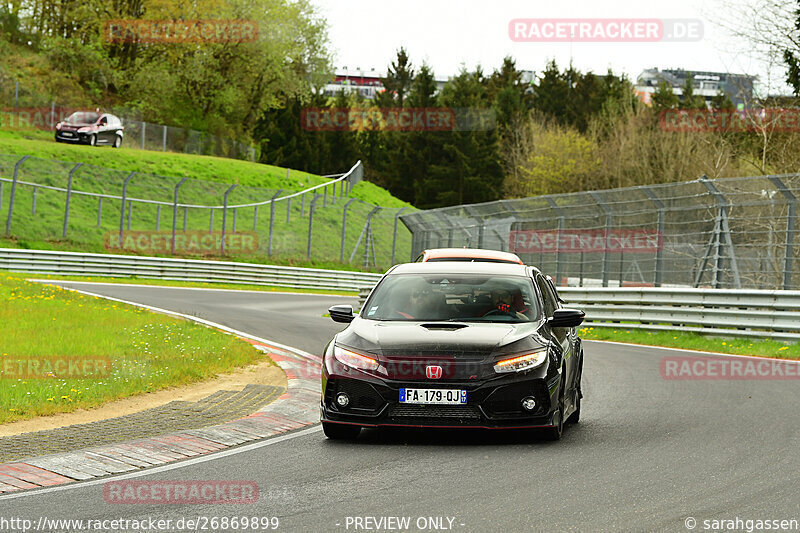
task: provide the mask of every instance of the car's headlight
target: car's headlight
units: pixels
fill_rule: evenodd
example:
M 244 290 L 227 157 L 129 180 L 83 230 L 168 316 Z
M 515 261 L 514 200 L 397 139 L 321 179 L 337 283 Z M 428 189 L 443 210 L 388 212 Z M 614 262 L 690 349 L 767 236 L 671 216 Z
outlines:
M 365 355 L 343 348 L 335 345 L 333 353 L 337 361 L 349 367 L 364 370 L 374 371 L 378 369 L 379 365 L 378 361 Z
M 499 361 L 493 366 L 496 373 L 505 373 L 516 372 L 533 369 L 539 366 L 545 362 L 547 358 L 547 349 L 535 352 L 521 355 Z

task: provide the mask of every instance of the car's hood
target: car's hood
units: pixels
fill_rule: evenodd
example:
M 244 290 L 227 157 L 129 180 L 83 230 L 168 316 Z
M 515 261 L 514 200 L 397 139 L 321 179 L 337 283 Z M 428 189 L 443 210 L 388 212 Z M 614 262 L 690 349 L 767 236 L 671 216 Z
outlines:
M 456 323 L 401 321 L 378 321 L 356 318 L 350 326 L 338 336 L 337 342 L 355 349 L 378 355 L 390 356 L 443 354 L 443 355 L 485 358 L 493 354 L 508 351 L 514 352 L 517 344 L 522 350 L 532 347 L 545 345 L 546 341 L 538 335 L 539 323 L 494 323 L 484 322 Z
M 538 349 L 546 345 L 547 341 L 538 334 L 539 323 L 461 323 L 386 321 L 376 321 L 356 318 L 349 327 L 337 336 L 336 341 L 339 345 L 374 356 L 381 365 L 380 374 L 391 379 L 405 381 L 425 380 L 430 378 L 426 373 L 426 367 L 433 365 L 441 367 L 443 381 L 481 380 L 494 376 L 493 365 L 503 354 L 515 354 Z

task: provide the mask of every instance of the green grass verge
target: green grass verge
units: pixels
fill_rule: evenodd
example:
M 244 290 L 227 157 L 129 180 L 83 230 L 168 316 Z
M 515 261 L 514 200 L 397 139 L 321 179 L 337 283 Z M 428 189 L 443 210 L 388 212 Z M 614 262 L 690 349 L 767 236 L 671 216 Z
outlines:
M 265 292 L 282 292 L 316 294 L 351 296 L 357 296 L 359 291 L 329 290 L 293 288 L 246 284 L 224 283 L 209 283 L 189 281 L 178 281 L 154 279 L 97 277 L 83 276 L 70 276 L 40 275 L 33 273 L 26 276 L 32 279 L 42 279 L 68 281 L 82 281 L 98 283 L 136 284 L 171 287 L 182 287 L 224 289 L 245 290 Z
M 580 336 L 586 340 L 602 340 L 663 347 L 668 347 L 689 350 L 715 352 L 739 355 L 757 356 L 796 360 L 800 358 L 800 344 L 792 344 L 766 339 L 730 338 L 711 337 L 689 332 L 649 332 L 632 328 L 626 329 L 622 323 L 619 328 L 585 326 L 579 330 Z
M 0 274 L 0 360 L 0 423 L 94 407 L 110 401 L 142 393 L 206 380 L 239 367 L 265 360 L 264 354 L 239 339 L 192 322 L 176 319 L 103 299 L 90 297 L 51 286 L 30 283 L 15 275 Z M 110 373 L 107 377 L 83 379 L 48 377 L 19 377 L 17 364 L 42 357 L 56 358 L 63 362 L 79 357 L 106 358 L 110 359 Z

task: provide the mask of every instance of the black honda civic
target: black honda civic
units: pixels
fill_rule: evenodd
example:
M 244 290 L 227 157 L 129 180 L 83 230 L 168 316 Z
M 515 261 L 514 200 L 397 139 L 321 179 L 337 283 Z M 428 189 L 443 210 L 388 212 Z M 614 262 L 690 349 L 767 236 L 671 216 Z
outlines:
M 559 440 L 564 424 L 579 421 L 583 351 L 576 329 L 584 319 L 583 311 L 562 308 L 552 282 L 535 267 L 510 264 L 448 262 L 403 264 L 391 268 L 374 288 L 357 316 L 350 305 L 336 305 L 329 309 L 332 320 L 350 324 L 326 346 L 322 371 L 321 421 L 328 439 L 355 439 L 362 428 L 384 427 L 537 428 L 546 439 Z

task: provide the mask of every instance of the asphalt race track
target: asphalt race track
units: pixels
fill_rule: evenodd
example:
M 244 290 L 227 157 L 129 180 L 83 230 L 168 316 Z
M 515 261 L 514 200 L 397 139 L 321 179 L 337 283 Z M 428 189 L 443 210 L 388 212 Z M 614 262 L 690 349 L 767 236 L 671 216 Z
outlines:
M 25 518 L 128 519 L 241 516 L 280 517 L 279 531 L 366 531 L 355 527 L 354 517 L 411 517 L 410 531 L 417 531 L 417 519 L 435 517 L 451 518 L 453 531 L 687 531 L 687 516 L 696 519 L 695 531 L 704 531 L 704 519 L 759 520 L 800 519 L 800 431 L 798 427 L 800 398 L 797 380 L 680 381 L 662 379 L 658 364 L 663 357 L 692 353 L 600 343 L 586 343 L 582 420 L 577 426 L 568 426 L 560 443 L 537 442 L 527 433 L 404 430 L 364 432 L 356 443 L 331 442 L 314 429 L 279 437 L 270 445 L 230 454 L 223 453 L 203 462 L 186 461 L 165 469 L 140 471 L 138 480 L 255 480 L 261 497 L 251 505 L 125 505 L 104 503 L 103 483 L 77 484 L 0 499 L 0 516 Z M 341 326 L 322 316 L 330 305 L 354 299 L 311 295 L 152 288 L 80 284 L 80 289 L 191 314 L 316 354 Z

